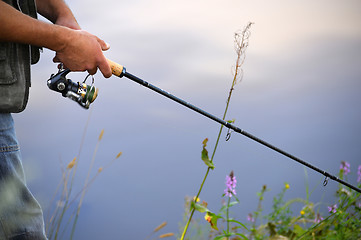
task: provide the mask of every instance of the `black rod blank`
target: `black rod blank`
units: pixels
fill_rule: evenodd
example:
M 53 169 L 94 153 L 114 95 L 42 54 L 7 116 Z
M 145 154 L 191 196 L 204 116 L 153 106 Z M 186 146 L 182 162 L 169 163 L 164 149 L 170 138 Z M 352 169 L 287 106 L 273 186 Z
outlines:
M 348 187 L 360 193 L 361 193 L 361 189 L 358 188 L 327 172 L 322 170 L 283 150 L 255 136 L 241 129 L 236 126 L 213 115 L 185 101 L 169 93 L 164 90 L 157 87 L 127 72 L 124 67 L 123 73 L 120 77 L 126 77 L 131 80 L 140 84 L 178 103 L 196 112 L 201 114 L 206 117 L 217 122 L 222 125 L 255 141 L 283 155 L 311 169 L 324 175 L 325 177 L 324 186 L 326 186 L 329 178 L 340 183 Z

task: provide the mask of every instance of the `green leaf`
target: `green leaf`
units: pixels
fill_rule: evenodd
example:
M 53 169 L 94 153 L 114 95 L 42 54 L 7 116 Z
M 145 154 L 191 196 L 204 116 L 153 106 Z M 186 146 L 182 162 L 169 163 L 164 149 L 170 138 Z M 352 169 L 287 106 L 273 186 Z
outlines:
M 218 232 L 217 222 L 220 217 L 221 219 L 221 217 L 209 211 L 208 210 L 205 216 L 206 221 L 208 221 L 213 229 L 217 230 Z
M 221 212 L 239 203 L 238 198 L 237 201 L 234 201 L 229 204 L 230 205 L 226 204 L 228 205 L 223 205 L 220 210 L 220 212 Z M 225 194 L 221 195 L 224 196 L 225 196 Z
M 230 123 L 234 123 L 235 121 L 235 119 L 231 119 L 233 120 L 229 120 L 226 122 Z
M 224 235 L 220 235 L 214 238 L 214 240 L 220 240 L 224 238 L 225 237 L 227 236 L 223 234 Z
M 198 211 L 202 213 L 204 212 L 208 212 L 209 210 L 204 206 L 200 204 L 196 203 L 193 201 L 191 203 L 191 209 L 193 208 Z
M 205 138 L 202 143 L 204 148 L 207 146 L 208 138 Z
M 227 205 L 223 205 L 219 211 L 222 212 L 228 208 L 228 206 Z
M 245 235 L 240 233 L 239 233 L 234 234 L 240 236 L 244 239 L 248 239 Z
M 235 220 L 231 219 L 233 220 L 228 220 L 228 222 L 233 222 L 239 224 L 239 225 L 247 230 L 248 230 L 246 226 L 240 222 L 236 220 Z
M 206 148 L 208 140 L 208 138 L 206 138 L 203 142 L 203 149 L 201 155 L 201 157 L 205 164 L 213 170 L 215 168 L 214 164 L 210 161 L 208 154 L 208 152 Z
M 300 235 L 304 233 L 305 231 L 302 227 L 297 224 L 294 225 L 294 230 L 293 231 L 298 235 Z
M 234 201 L 228 204 L 230 205 L 227 207 L 231 207 L 239 203 L 238 201 Z

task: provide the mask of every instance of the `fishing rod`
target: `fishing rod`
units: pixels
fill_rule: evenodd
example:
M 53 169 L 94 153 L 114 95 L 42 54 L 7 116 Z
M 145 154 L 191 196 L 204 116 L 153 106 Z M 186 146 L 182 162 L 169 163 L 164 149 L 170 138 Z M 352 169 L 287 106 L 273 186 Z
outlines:
M 112 70 L 112 74 L 120 78 L 125 77 L 166 97 L 200 114 L 228 128 L 273 150 L 307 167 L 325 176 L 323 184 L 325 186 L 327 185 L 329 179 L 333 180 L 358 192 L 361 193 L 361 189 L 358 188 L 327 172 L 318 168 L 307 162 L 273 145 L 255 136 L 236 126 L 213 115 L 159 88 L 126 71 L 125 67 L 108 59 L 108 62 Z M 75 83 L 65 77 L 71 70 L 65 69 L 66 70 L 61 70 L 56 74 L 52 74 L 50 78 L 47 82 L 48 87 L 52 90 L 62 93 L 63 96 L 71 99 L 79 103 L 84 108 L 88 109 L 90 105 L 97 97 L 98 90 L 94 85 L 94 77 L 91 85 L 87 85 L 86 81 L 89 76 L 89 74 L 83 82 Z

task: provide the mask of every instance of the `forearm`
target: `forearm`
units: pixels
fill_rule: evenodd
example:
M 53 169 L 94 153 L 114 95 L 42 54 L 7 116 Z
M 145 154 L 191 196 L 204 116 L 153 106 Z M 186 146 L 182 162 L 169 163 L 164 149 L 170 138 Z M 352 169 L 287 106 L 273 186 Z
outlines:
M 52 50 L 57 51 L 63 47 L 64 39 L 69 33 L 70 29 L 63 27 L 43 22 L 30 17 L 18 11 L 9 5 L 0 0 L 0 41 L 15 42 L 34 45 L 48 48 Z
M 65 2 L 62 0 L 36 0 L 37 10 L 39 14 L 40 14 L 55 24 L 56 23 L 58 19 L 67 19 L 67 20 L 75 22 L 77 24 L 76 20 L 72 12 Z
M 83 71 L 87 70 L 90 74 L 95 74 L 98 67 L 105 77 L 110 77 L 112 73 L 105 57 L 102 52 L 109 49 L 109 45 L 96 36 L 79 29 L 78 25 L 74 19 L 57 16 L 56 24 L 51 24 L 40 21 L 24 14 L 0 0 L 0 41 L 7 42 L 13 42 L 33 45 L 50 49 L 56 52 L 54 61 L 63 63 L 68 68 L 73 71 Z

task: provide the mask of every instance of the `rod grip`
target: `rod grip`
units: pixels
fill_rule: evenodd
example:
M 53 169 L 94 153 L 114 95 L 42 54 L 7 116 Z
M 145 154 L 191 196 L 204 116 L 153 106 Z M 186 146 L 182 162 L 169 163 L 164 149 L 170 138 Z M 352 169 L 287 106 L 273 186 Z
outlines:
M 109 65 L 112 71 L 112 74 L 116 76 L 121 77 L 123 74 L 124 67 L 121 65 L 117 63 L 112 61 L 112 60 L 107 59 Z

